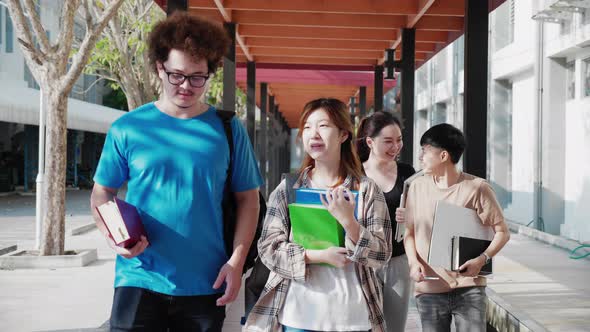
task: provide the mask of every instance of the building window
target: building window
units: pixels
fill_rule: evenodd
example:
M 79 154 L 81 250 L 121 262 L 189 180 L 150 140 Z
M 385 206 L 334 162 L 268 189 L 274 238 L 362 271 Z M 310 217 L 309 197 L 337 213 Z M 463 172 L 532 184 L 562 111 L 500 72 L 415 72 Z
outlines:
M 435 84 L 444 81 L 446 78 L 447 60 L 446 53 L 447 55 L 446 49 L 437 54 L 434 58 L 433 69 L 433 76 L 434 82 Z
M 25 61 L 23 59 L 24 63 L 24 81 L 27 82 L 27 86 L 32 89 L 36 89 L 39 90 L 39 86 L 36 81 L 29 68 Z
M 567 83 L 567 99 L 574 99 L 575 97 L 575 62 L 571 62 L 566 64 L 567 76 L 566 85 Z
M 12 53 L 13 51 L 13 26 L 11 18 L 7 8 L 5 8 L 5 25 L 6 39 L 5 52 L 8 53 Z
M 4 11 L 0 10 L 0 45 L 2 44 L 3 38 L 2 28 L 3 16 L 3 12 Z
M 584 65 L 584 74 L 583 78 L 584 84 L 584 96 L 586 97 L 590 97 L 590 58 L 588 58 L 583 61 Z
M 464 70 L 464 62 L 465 58 L 464 45 L 464 35 L 463 35 L 457 39 L 457 72 Z
M 585 9 L 585 10 L 583 14 L 583 21 L 582 19 L 583 24 L 590 24 L 590 8 Z
M 491 27 L 492 31 L 492 46 L 494 52 L 503 48 L 513 43 L 514 39 L 515 8 L 514 0 L 509 0 L 504 3 L 494 10 L 493 22 Z
M 569 35 L 571 32 L 572 21 L 570 20 L 565 19 L 561 21 L 560 26 L 560 34 L 563 35 Z
M 446 103 L 436 103 L 432 109 L 431 117 L 430 126 L 434 126 L 443 123 L 447 122 L 447 107 Z

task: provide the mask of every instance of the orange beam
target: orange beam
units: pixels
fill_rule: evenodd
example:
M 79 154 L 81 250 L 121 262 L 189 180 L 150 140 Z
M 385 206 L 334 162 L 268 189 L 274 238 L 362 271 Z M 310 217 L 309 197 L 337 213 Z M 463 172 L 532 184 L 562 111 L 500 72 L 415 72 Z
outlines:
M 386 41 L 356 41 L 352 42 L 343 40 L 332 40 L 310 39 L 295 39 L 279 38 L 257 37 L 249 37 L 246 43 L 251 47 L 269 47 L 276 48 L 323 49 L 364 50 L 385 50 L 389 45 Z
M 216 9 L 217 11 L 217 6 L 213 0 L 189 0 L 188 2 L 188 6 L 189 10 L 192 9 Z
M 427 30 L 450 31 L 463 31 L 464 18 L 460 17 L 452 17 L 430 16 L 423 16 L 414 27 L 418 30 Z
M 359 14 L 404 15 L 415 14 L 417 11 L 415 0 L 396 0 L 394 6 L 390 0 L 352 1 L 348 0 L 342 1 L 328 1 L 306 0 L 287 1 L 283 0 L 276 1 L 256 0 L 226 0 L 223 5 L 229 9 L 239 10 L 295 12 L 303 12 L 307 13 L 314 12 L 337 13 Z M 204 2 L 191 0 L 190 3 L 197 2 Z
M 415 47 L 415 52 L 418 53 L 432 53 L 435 51 L 436 47 L 436 43 L 428 43 L 416 42 Z
M 391 41 L 397 37 L 397 30 L 393 29 L 389 30 L 381 29 L 358 29 L 336 28 L 324 28 L 320 29 L 308 27 L 299 27 L 277 26 L 270 28 L 265 26 L 253 25 L 240 25 L 240 32 L 243 37 L 265 37 L 286 38 L 309 39 L 331 39 L 336 40 Z
M 272 83 L 272 86 L 276 88 L 295 89 L 311 89 L 315 88 L 330 89 L 338 89 L 349 88 L 353 89 L 359 87 L 353 86 L 355 85 L 346 86 L 330 84 L 312 84 L 292 83 Z
M 207 18 L 222 23 L 226 21 L 224 19 L 217 9 L 190 9 L 189 13 L 193 15 L 195 15 Z
M 411 28 L 415 27 L 416 23 L 421 19 L 426 12 L 433 4 L 434 0 L 417 0 L 417 13 L 414 15 L 409 15 L 407 18 L 407 22 L 406 27 Z M 402 41 L 401 31 L 397 39 L 393 42 L 390 48 L 395 49 L 400 49 L 399 46 Z M 379 64 L 385 63 L 385 55 L 379 60 Z
M 434 4 L 435 0 L 418 0 L 418 11 L 416 15 L 408 16 L 407 27 L 410 28 L 414 27 L 418 21 L 422 18 L 432 5 Z
M 459 16 L 464 17 L 465 1 L 463 0 L 437 0 L 428 10 L 425 15 L 448 16 Z
M 417 30 L 416 33 L 416 42 L 427 42 L 442 43 L 446 43 L 448 40 L 448 32 L 442 31 L 431 31 Z
M 297 64 L 316 64 L 339 65 L 375 65 L 377 60 L 359 59 L 343 59 L 321 58 L 303 58 L 293 57 L 271 56 L 256 56 L 256 61 L 260 63 L 274 63 Z
M 362 28 L 383 29 L 402 28 L 406 23 L 406 18 L 403 16 L 381 15 L 336 14 L 316 13 L 299 13 L 285 12 L 269 14 L 264 12 L 242 11 L 233 11 L 233 21 L 239 24 L 264 25 L 291 26 L 302 27 L 300 26 L 315 27 L 343 27 L 357 29 Z
M 289 57 L 328 58 L 341 59 L 339 58 L 366 59 L 377 59 L 384 53 L 381 51 L 343 50 L 319 49 L 305 49 L 269 48 L 251 47 L 250 52 L 255 56 L 284 56 Z

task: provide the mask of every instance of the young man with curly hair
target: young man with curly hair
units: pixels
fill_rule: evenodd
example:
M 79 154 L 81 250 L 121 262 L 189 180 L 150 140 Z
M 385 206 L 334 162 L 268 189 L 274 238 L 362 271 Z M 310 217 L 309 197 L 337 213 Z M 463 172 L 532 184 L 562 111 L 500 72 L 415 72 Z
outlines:
M 236 298 L 241 282 L 242 268 L 255 231 L 258 214 L 258 188 L 262 182 L 253 151 L 245 130 L 235 116 L 231 123 L 234 144 L 231 188 L 237 203 L 237 222 L 233 252 L 227 253 L 224 246 L 221 202 L 229 163 L 229 147 L 222 121 L 217 115 L 215 108 L 202 102 L 207 80 L 213 75 L 230 44 L 228 36 L 221 26 L 187 13 L 177 13 L 156 25 L 149 38 L 149 57 L 162 85 L 160 98 L 126 114 L 114 122 L 108 133 L 95 176 L 91 204 L 97 225 L 117 254 L 114 297 L 110 321 L 111 331 L 221 331 L 225 314 L 225 306 Z M 95 207 L 112 200 L 126 181 L 128 186 L 126 200 L 138 208 L 147 236 L 129 249 L 116 246 L 96 212 Z

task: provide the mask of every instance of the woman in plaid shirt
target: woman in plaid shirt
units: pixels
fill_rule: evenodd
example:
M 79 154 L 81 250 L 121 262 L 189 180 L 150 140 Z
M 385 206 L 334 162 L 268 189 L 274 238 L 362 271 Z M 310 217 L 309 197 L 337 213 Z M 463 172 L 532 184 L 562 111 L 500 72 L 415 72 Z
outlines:
M 375 183 L 362 175 L 361 166 L 353 144 L 353 127 L 345 104 L 338 100 L 322 98 L 309 102 L 305 107 L 300 119 L 299 136 L 302 140 L 305 152 L 300 175 L 294 188 L 303 187 L 326 189 L 324 204 L 345 230 L 345 248 L 333 247 L 322 250 L 307 250 L 292 241 L 288 210 L 286 183 L 282 181 L 270 196 L 263 232 L 258 243 L 259 254 L 262 261 L 271 271 L 261 296 L 248 317 L 244 331 L 370 331 L 379 332 L 384 331 L 384 319 L 382 309 L 382 291 L 374 270 L 387 262 L 391 255 L 391 223 L 383 193 Z M 352 197 L 350 190 L 359 190 L 358 208 L 355 218 L 355 200 L 344 197 Z

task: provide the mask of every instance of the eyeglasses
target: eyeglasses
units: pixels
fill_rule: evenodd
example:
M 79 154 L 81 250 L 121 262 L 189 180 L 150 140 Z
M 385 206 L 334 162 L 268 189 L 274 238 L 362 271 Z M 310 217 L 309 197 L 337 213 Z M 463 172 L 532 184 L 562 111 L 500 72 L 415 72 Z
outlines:
M 192 75 L 188 76 L 183 74 L 172 72 L 167 71 L 162 63 L 162 67 L 167 75 L 169 83 L 173 85 L 180 86 L 188 79 L 190 86 L 197 88 L 203 87 L 210 75 Z

